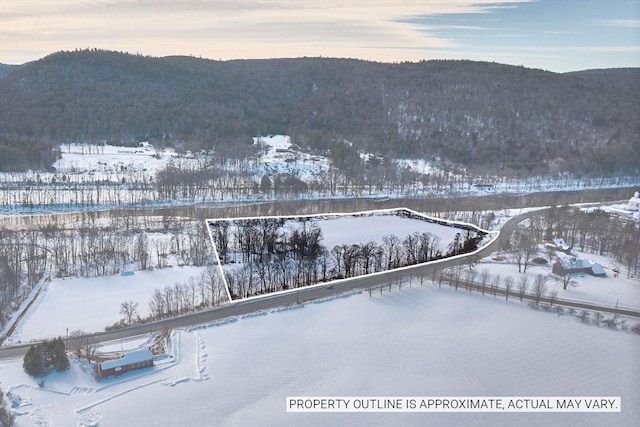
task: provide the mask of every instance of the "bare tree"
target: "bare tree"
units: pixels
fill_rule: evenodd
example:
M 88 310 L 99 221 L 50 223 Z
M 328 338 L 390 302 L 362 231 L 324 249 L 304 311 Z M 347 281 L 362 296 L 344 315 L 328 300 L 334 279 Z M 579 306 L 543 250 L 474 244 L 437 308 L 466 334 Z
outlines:
M 564 272 L 564 274 L 560 274 L 552 273 L 553 280 L 562 285 L 563 289 L 565 290 L 569 287 L 577 286 L 577 281 L 573 278 L 577 276 L 577 273 Z
M 494 297 L 495 298 L 497 294 L 498 289 L 500 286 L 501 278 L 500 274 L 496 274 L 493 279 L 490 286 L 491 286 L 491 290 Z
M 402 243 L 399 237 L 395 235 L 386 235 L 382 237 L 382 245 L 385 251 L 387 259 L 387 268 L 388 270 L 399 267 L 403 256 L 403 250 Z
M 130 326 L 141 319 L 138 313 L 138 303 L 133 301 L 126 301 L 121 304 L 120 309 L 120 313 L 122 317 L 122 321 L 124 325 Z
M 361 245 L 360 255 L 360 259 L 365 275 L 369 274 L 372 265 L 374 264 L 375 260 L 376 251 L 378 250 L 378 244 L 374 241 L 370 241 Z
M 162 239 L 158 239 L 154 241 L 154 248 L 156 249 L 157 267 L 162 268 L 166 267 L 168 263 L 167 260 L 169 254 L 170 244 L 166 240 Z
M 88 360 L 90 360 L 96 352 L 100 345 L 96 343 L 87 335 L 87 333 L 81 330 L 73 330 L 69 335 L 67 342 L 67 348 L 72 352 L 78 357 L 85 358 Z
M 206 296 L 202 301 L 207 305 L 212 306 L 216 306 L 227 300 L 226 290 L 221 272 L 217 266 L 209 265 L 200 275 L 197 280 L 200 282 L 205 289 Z
M 517 264 L 519 273 L 526 273 L 527 268 L 530 264 L 537 250 L 536 244 L 529 231 L 519 230 L 512 236 L 511 247 L 511 254 L 513 261 Z
M 596 325 L 600 325 L 603 319 L 603 316 L 601 312 L 597 311 L 594 314 L 593 319 L 593 323 Z
M 488 269 L 485 268 L 480 271 L 479 279 L 479 283 L 481 288 L 482 295 L 484 295 L 485 294 L 485 290 L 490 281 L 491 275 Z
M 538 305 L 541 298 L 543 297 L 547 290 L 547 284 L 549 277 L 547 276 L 543 276 L 542 274 L 538 274 L 534 280 L 534 285 L 533 290 L 535 298 L 536 305 Z
M 525 274 L 521 275 L 518 281 L 518 295 L 521 302 L 522 302 L 525 295 L 528 289 L 529 283 L 528 278 Z
M 446 271 L 442 268 L 437 266 L 434 266 L 431 273 L 431 281 L 435 284 L 437 281 L 440 288 L 441 285 L 441 277 L 444 273 Z
M 582 310 L 579 316 L 581 323 L 587 323 L 589 322 L 590 312 L 589 312 L 586 310 Z
M 471 263 L 468 267 L 468 269 L 464 271 L 465 277 L 465 284 L 469 291 L 470 293 L 474 284 L 475 277 L 477 276 L 477 271 L 473 269 L 473 265 Z
M 550 307 L 554 307 L 553 306 L 556 301 L 558 294 L 559 293 L 555 290 L 551 290 L 553 291 L 549 292 L 548 298 L 550 306 Z
M 450 280 L 450 286 L 452 281 L 454 283 L 453 284 L 456 290 L 457 290 L 460 283 L 460 279 L 464 268 L 462 265 L 455 265 L 455 266 L 448 268 L 448 273 Z
M 507 302 L 510 294 L 510 293 L 514 286 L 514 280 L 512 276 L 506 276 L 503 281 L 505 290 L 505 299 Z
M 134 260 L 138 261 L 140 266 L 140 270 L 146 270 L 149 266 L 150 257 L 149 250 L 149 243 L 147 235 L 143 231 L 136 236 L 134 250 Z
M 414 232 L 414 233 L 407 235 L 402 242 L 403 248 L 406 255 L 406 261 L 407 265 L 412 265 L 418 263 L 419 259 L 419 249 L 420 235 L 418 232 Z
M 156 289 L 153 294 L 148 304 L 149 309 L 151 318 L 156 320 L 161 319 L 167 316 L 167 311 L 168 311 L 163 294 L 159 289 Z

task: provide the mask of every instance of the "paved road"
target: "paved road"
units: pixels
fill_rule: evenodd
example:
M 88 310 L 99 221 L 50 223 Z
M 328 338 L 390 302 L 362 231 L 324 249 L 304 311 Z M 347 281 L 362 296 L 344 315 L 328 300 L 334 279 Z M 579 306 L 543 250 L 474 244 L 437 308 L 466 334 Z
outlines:
M 378 287 L 383 285 L 412 277 L 431 277 L 435 269 L 442 269 L 467 262 L 469 256 L 484 257 L 502 248 L 519 223 L 530 217 L 540 214 L 542 211 L 532 211 L 512 218 L 504 224 L 499 235 L 489 244 L 473 254 L 454 257 L 423 265 L 413 266 L 387 272 L 336 281 L 328 285 L 318 285 L 291 292 L 268 295 L 234 302 L 211 309 L 182 316 L 109 332 L 91 334 L 89 338 L 94 342 L 105 342 L 139 335 L 144 333 L 217 322 L 232 317 L 241 316 L 261 311 L 266 311 L 310 301 L 328 298 L 351 291 Z M 602 311 L 640 317 L 640 313 L 568 301 L 554 300 L 556 305 L 565 305 L 590 310 Z M 0 359 L 23 357 L 29 345 L 10 347 L 0 349 Z M 504 290 L 498 290 L 497 294 L 504 295 Z M 474 285 L 477 291 L 481 290 L 479 285 Z M 551 302 L 543 298 L 541 302 Z

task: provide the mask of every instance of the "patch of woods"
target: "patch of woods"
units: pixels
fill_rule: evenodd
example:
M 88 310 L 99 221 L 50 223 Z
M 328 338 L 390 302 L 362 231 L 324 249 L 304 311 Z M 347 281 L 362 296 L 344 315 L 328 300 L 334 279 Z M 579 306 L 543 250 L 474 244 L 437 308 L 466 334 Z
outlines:
M 402 238 L 392 234 L 382 236 L 381 242 L 374 241 L 337 245 L 329 249 L 322 245 L 323 235 L 317 219 L 303 217 L 294 219 L 276 218 L 265 218 L 213 221 L 208 224 L 221 262 L 225 264 L 225 276 L 232 299 L 244 298 L 256 295 L 303 287 L 323 282 L 390 270 L 471 252 L 477 248 L 484 234 L 470 229 L 458 232 L 445 253 L 440 247 L 440 237 L 428 232 L 413 232 Z
M 640 273 L 640 228 L 631 220 L 618 217 L 599 209 L 585 210 L 567 206 L 557 206 L 545 211 L 544 215 L 532 217 L 525 226 L 521 227 L 513 234 L 507 249 L 518 266 L 518 270 L 524 272 L 537 256 L 537 245 L 559 237 L 563 238 L 570 250 L 575 247 L 578 251 L 610 256 L 627 270 L 627 277 L 636 276 Z M 556 256 L 554 249 L 547 249 L 547 257 L 551 262 Z
M 586 187 L 605 188 L 631 186 L 638 183 L 635 176 L 599 177 L 576 177 L 556 174 L 525 179 L 520 176 L 493 178 L 472 174 L 447 162 L 435 162 L 437 169 L 425 174 L 387 157 L 362 155 L 361 151 L 342 141 L 325 153 L 332 161 L 332 167 L 317 169 L 317 161 L 309 160 L 308 153 L 296 152 L 308 157 L 296 166 L 304 169 L 310 166 L 316 173 L 301 176 L 295 172 L 257 172 L 256 166 L 260 161 L 259 144 L 252 145 L 250 141 L 236 148 L 218 149 L 198 152 L 196 156 L 181 149 L 176 151 L 178 156 L 157 170 L 142 170 L 124 165 L 111 168 L 107 174 L 94 175 L 95 170 L 86 173 L 73 167 L 61 171 L 41 172 L 8 172 L 0 174 L 0 208 L 27 212 L 40 209 L 87 209 L 101 207 L 152 205 L 158 203 L 173 204 L 177 201 L 187 203 L 243 200 L 283 200 L 332 197 L 336 196 L 351 197 L 397 195 L 414 198 L 438 197 L 478 191 L 480 187 L 491 192 L 508 189 L 524 192 L 539 192 L 541 187 Z M 81 144 L 82 152 L 88 154 L 100 154 L 105 148 L 100 145 Z
M 46 225 L 34 230 L 22 231 L 0 229 L 0 325 L 4 325 L 8 317 L 38 284 L 55 277 L 90 277 L 114 275 L 125 271 L 167 268 L 173 265 L 175 259 L 179 265 L 205 266 L 210 260 L 210 242 L 204 222 L 164 216 L 163 221 L 153 221 L 143 216 L 116 216 L 106 221 L 96 221 L 95 215 L 87 212 L 76 226 Z M 206 301 L 218 305 L 222 299 L 221 292 L 215 287 L 214 292 Z
M 58 145 L 50 140 L 44 140 L 23 136 L 9 136 L 0 133 L 0 171 L 7 172 L 29 170 L 50 170 L 53 164 L 60 156 L 60 151 Z
M 48 141 L 129 143 L 139 141 L 187 147 L 196 150 L 246 145 L 246 141 L 256 135 L 288 134 L 299 147 L 322 153 L 337 152 L 337 144 L 350 140 L 355 149 L 394 158 L 424 158 L 425 153 L 476 171 L 526 175 L 569 172 L 592 175 L 637 172 L 637 161 L 631 154 L 640 135 L 640 110 L 636 101 L 640 96 L 640 73 L 636 70 L 602 70 L 597 79 L 588 73 L 561 74 L 499 64 L 464 61 L 422 61 L 418 63 L 385 64 L 343 59 L 310 58 L 239 61 L 211 61 L 194 58 L 155 58 L 97 50 L 60 52 L 22 66 L 0 80 L 0 134 L 10 137 L 29 137 L 46 148 Z M 355 171 L 363 165 L 350 152 L 341 167 Z M 0 152 L 11 145 L 0 144 Z M 35 156 L 31 168 L 39 163 Z

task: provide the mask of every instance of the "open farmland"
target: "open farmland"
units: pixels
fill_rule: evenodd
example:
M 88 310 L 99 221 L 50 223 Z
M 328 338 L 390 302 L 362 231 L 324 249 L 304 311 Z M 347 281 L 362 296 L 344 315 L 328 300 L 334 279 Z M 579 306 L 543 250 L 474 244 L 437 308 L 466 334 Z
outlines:
M 159 356 L 155 367 L 97 381 L 85 363 L 73 362 L 70 370 L 34 380 L 22 371 L 22 360 L 1 360 L 2 388 L 16 399 L 17 426 L 66 425 L 120 426 L 137 425 L 272 425 L 289 426 L 362 425 L 447 426 L 463 423 L 468 426 L 499 426 L 527 425 L 636 426 L 640 418 L 640 389 L 637 381 L 640 341 L 637 335 L 581 323 L 573 316 L 531 310 L 524 304 L 428 285 L 371 295 L 358 293 L 326 303 L 297 305 L 297 309 L 268 311 L 230 321 L 173 331 L 165 356 Z M 285 412 L 286 396 L 622 396 L 621 413 L 481 413 L 297 414 Z M 104 351 L 119 351 L 131 344 L 119 342 L 104 347 Z M 130 410 L 133 401 L 137 410 Z

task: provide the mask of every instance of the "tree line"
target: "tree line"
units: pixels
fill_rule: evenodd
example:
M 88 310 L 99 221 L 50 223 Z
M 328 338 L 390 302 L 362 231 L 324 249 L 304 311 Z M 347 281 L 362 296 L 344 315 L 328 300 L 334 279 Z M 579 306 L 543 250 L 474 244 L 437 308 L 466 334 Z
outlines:
M 0 324 L 4 325 L 7 318 L 40 282 L 55 277 L 92 277 L 118 274 L 131 268 L 141 270 L 168 267 L 169 257 L 173 255 L 183 264 L 202 266 L 210 262 L 210 243 L 204 222 L 178 219 L 153 224 L 143 217 L 114 217 L 105 224 L 95 222 L 95 217 L 87 216 L 80 225 L 68 227 L 49 225 L 26 231 L 0 229 Z M 156 234 L 149 227 L 155 227 Z
M 470 252 L 476 249 L 483 235 L 469 230 L 458 233 L 444 253 L 440 247 L 440 237 L 428 232 L 414 232 L 403 238 L 391 234 L 383 236 L 380 243 L 373 241 L 360 243 L 336 245 L 330 250 L 322 245 L 323 236 L 317 221 L 309 218 L 299 218 L 292 224 L 288 222 L 288 229 L 283 227 L 288 221 L 282 218 L 264 218 L 230 221 L 212 221 L 209 226 L 221 262 L 237 265 L 225 268 L 225 277 L 233 299 L 307 286 L 321 282 L 351 277 L 394 269 Z
M 600 255 L 609 255 L 626 268 L 629 275 L 637 275 L 640 270 L 640 229 L 634 221 L 597 209 L 582 209 L 566 206 L 556 206 L 546 211 L 545 216 L 532 218 L 528 227 L 525 231 L 529 239 L 540 242 L 548 242 L 557 237 L 563 238 L 569 247 L 577 249 L 583 252 L 588 252 Z
M 529 300 L 531 308 L 554 312 L 559 316 L 567 314 L 574 317 L 582 323 L 640 334 L 640 321 L 630 325 L 627 318 L 614 314 L 609 317 L 598 311 L 580 310 L 573 307 L 565 308 L 557 302 L 558 292 L 552 289 L 549 285 L 554 278 L 548 275 L 538 274 L 531 280 L 526 274 L 521 274 L 515 278 L 509 274 L 503 277 L 499 274 L 492 274 L 486 267 L 478 272 L 475 268 L 475 264 L 472 260 L 465 264 L 447 268 L 436 268 L 432 270 L 429 278 L 422 272 L 404 277 L 399 277 L 384 284 L 367 287 L 366 291 L 371 297 L 376 290 L 381 294 L 386 290 L 391 292 L 395 286 L 400 290 L 404 286 L 412 286 L 415 282 L 422 286 L 429 280 L 440 288 L 444 284 L 457 290 L 464 290 L 480 292 L 483 296 L 504 297 L 506 302 L 511 298 L 520 301 Z

